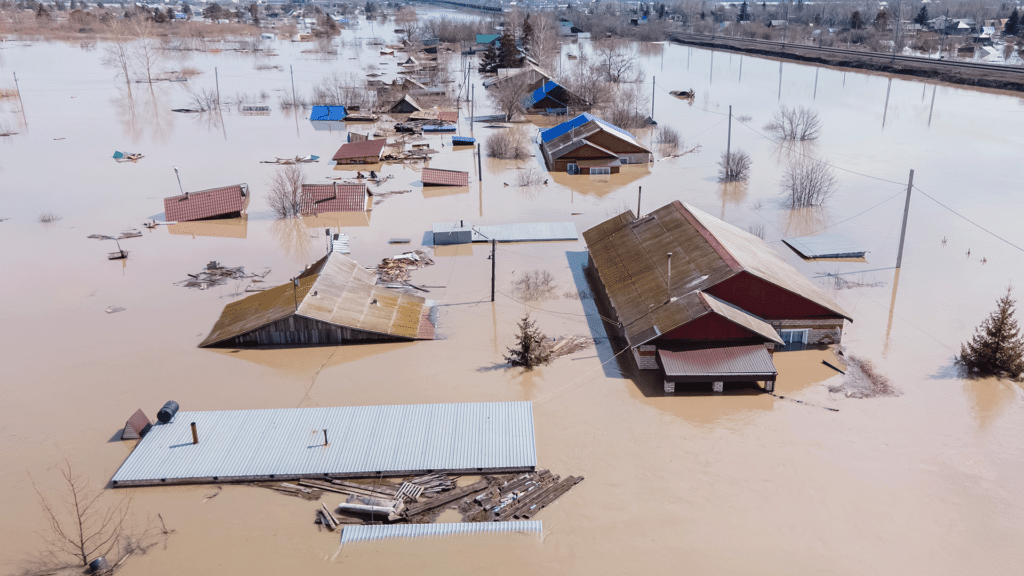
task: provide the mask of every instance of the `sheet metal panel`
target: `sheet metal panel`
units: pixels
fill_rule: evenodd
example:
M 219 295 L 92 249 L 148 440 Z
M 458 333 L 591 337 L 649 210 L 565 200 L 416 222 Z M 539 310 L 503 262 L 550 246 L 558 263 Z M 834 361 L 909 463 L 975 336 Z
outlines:
M 778 374 L 770 354 L 763 345 L 717 348 L 677 352 L 658 349 L 659 357 L 666 377 L 688 377 L 707 380 L 744 378 L 759 379 L 773 379 Z
M 511 521 L 506 522 L 443 523 L 437 524 L 356 525 L 343 527 L 341 538 L 341 545 L 353 542 L 372 541 L 395 538 L 412 538 L 439 537 L 456 535 L 489 533 L 510 534 L 527 534 L 540 536 L 543 530 L 541 521 Z
M 488 242 L 492 239 L 503 242 L 578 240 L 579 235 L 573 222 L 536 222 L 534 223 L 518 223 L 498 225 L 473 226 L 472 242 Z
M 239 481 L 262 479 L 291 479 L 329 475 L 360 477 L 425 473 L 432 470 L 469 471 L 515 471 L 532 469 L 537 465 L 531 402 L 481 403 L 303 408 L 287 409 L 179 412 L 170 423 L 154 425 L 112 478 L 116 486 Z M 192 445 L 190 423 L 196 424 L 200 443 Z M 324 447 L 322 430 L 327 428 L 330 444 Z
M 807 236 L 784 239 L 782 240 L 805 259 L 820 258 L 861 258 L 866 254 L 867 250 L 849 238 L 839 235 L 823 235 L 821 236 Z
M 343 121 L 346 115 L 346 111 L 344 106 L 332 106 L 318 105 L 311 108 L 310 120 L 315 121 Z

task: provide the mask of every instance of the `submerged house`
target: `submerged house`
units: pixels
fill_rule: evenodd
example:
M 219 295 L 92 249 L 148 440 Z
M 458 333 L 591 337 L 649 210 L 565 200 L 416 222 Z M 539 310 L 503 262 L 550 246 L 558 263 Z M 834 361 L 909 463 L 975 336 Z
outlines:
M 249 191 L 246 183 L 236 185 L 182 194 L 170 197 L 164 199 L 165 219 L 170 222 L 181 222 L 221 218 L 233 218 L 240 217 L 245 210 L 249 200 Z
M 329 184 L 303 184 L 301 188 L 300 203 L 300 214 L 304 216 L 332 212 L 352 212 L 365 211 L 367 194 L 365 184 L 340 184 L 336 182 Z
M 434 326 L 430 318 L 431 306 L 424 298 L 376 285 L 377 275 L 341 253 L 332 251 L 289 283 L 261 292 L 227 305 L 208 336 L 200 343 L 198 347 L 241 347 L 271 345 L 330 345 L 392 341 L 428 340 L 434 338 Z
M 584 113 L 554 127 L 541 132 L 541 150 L 548 170 L 573 174 L 610 174 L 618 173 L 622 164 L 648 163 L 654 159 L 650 150 L 644 146 L 630 133 L 588 113 Z
M 411 113 L 419 111 L 424 108 L 414 100 L 410 95 L 406 94 L 387 110 L 391 113 Z
M 590 105 L 586 100 L 573 93 L 563 86 L 552 80 L 543 80 L 534 84 L 530 92 L 525 97 L 523 103 L 525 111 L 535 113 L 556 111 L 564 114 L 569 108 L 582 109 L 589 109 Z
M 374 164 L 380 162 L 387 139 L 376 139 L 345 143 L 338 150 L 333 157 L 337 164 L 341 165 L 350 164 Z
M 610 307 L 639 369 L 661 371 L 666 393 L 674 391 L 676 383 L 710 382 L 714 391 L 721 392 L 725 382 L 765 382 L 766 391 L 774 390 L 775 372 L 771 354 L 777 350 L 801 349 L 807 345 L 839 343 L 845 321 L 853 319 L 824 292 L 789 264 L 761 239 L 677 200 L 639 219 L 628 211 L 583 232 L 591 256 L 587 272 L 598 296 Z

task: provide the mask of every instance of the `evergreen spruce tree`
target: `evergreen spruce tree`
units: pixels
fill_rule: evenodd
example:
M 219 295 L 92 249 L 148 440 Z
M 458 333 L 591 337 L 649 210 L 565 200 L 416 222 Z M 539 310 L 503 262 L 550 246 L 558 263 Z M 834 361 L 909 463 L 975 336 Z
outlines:
M 1019 34 L 1021 27 L 1021 20 L 1019 12 L 1017 8 L 1014 8 L 1007 22 L 1004 27 L 1004 33 L 1011 36 Z
M 988 375 L 1003 375 L 1013 378 L 1019 377 L 1024 371 L 1024 339 L 1019 330 L 1017 322 L 1014 318 L 1015 308 L 1015 301 L 1012 297 L 1012 286 L 1009 286 L 1005 295 L 998 300 L 996 310 L 977 328 L 971 341 L 961 346 L 961 352 L 956 362 L 963 365 L 971 374 Z
M 499 38 L 498 57 L 500 67 L 509 68 L 517 68 L 521 66 L 521 60 L 515 38 L 513 32 L 510 27 L 506 27 Z
M 741 6 L 738 13 L 737 18 L 737 22 L 746 22 L 749 18 L 749 9 L 746 1 L 744 1 Z
M 544 344 L 546 337 L 536 326 L 527 312 L 518 323 L 517 346 L 513 348 L 507 348 L 508 353 L 503 358 L 513 367 L 524 367 L 528 370 L 548 362 L 550 358 L 550 353 Z
M 498 53 L 493 43 L 491 43 L 484 53 L 479 66 L 479 71 L 485 73 L 494 72 L 499 66 L 499 58 Z
M 521 48 L 524 53 L 529 54 L 531 53 L 531 48 L 533 43 L 534 31 L 530 21 L 530 17 L 528 13 L 524 20 L 521 32 L 520 39 Z
M 924 26 L 929 19 L 929 15 L 928 10 L 926 5 L 922 5 L 920 10 L 914 20 L 915 23 Z

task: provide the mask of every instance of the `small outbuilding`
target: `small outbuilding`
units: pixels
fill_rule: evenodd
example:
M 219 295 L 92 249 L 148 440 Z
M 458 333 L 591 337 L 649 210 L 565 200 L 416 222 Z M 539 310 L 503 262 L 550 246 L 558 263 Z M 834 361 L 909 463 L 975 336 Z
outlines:
M 372 164 L 380 162 L 387 139 L 377 139 L 357 142 L 351 142 L 343 144 L 332 158 L 340 165 L 357 164 Z
M 345 107 L 333 105 L 331 106 L 320 105 L 312 107 L 310 115 L 310 121 L 335 121 L 339 122 L 344 120 L 347 114 Z
M 181 222 L 221 218 L 233 218 L 240 217 L 246 209 L 249 199 L 249 193 L 247 184 L 235 185 L 172 196 L 164 199 L 165 219 L 170 222 Z
M 303 184 L 301 189 L 300 206 L 300 212 L 302 216 L 334 212 L 351 212 L 366 211 L 366 184 L 340 184 L 335 182 L 330 184 Z
M 647 163 L 653 161 L 653 154 L 630 133 L 588 113 L 584 113 L 554 127 L 541 132 L 541 150 L 549 171 L 566 172 L 573 174 L 602 174 L 616 173 L 621 164 Z
M 419 111 L 424 108 L 416 102 L 410 95 L 406 94 L 388 109 L 390 113 L 411 113 Z

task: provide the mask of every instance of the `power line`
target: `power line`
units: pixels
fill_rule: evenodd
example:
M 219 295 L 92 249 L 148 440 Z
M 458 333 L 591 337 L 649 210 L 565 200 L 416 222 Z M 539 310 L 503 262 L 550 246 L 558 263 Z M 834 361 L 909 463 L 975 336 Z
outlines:
M 925 192 L 916 186 L 913 187 L 923 195 L 938 204 L 942 207 L 978 228 L 1005 243 L 1018 250 L 1024 252 L 1024 248 L 1017 245 L 1002 237 L 961 214 Z
M 829 225 L 822 228 L 803 235 L 805 236 L 811 236 L 823 231 L 856 218 L 898 197 L 903 194 L 902 190 L 892 196 L 874 205 L 855 215 L 835 223 Z

